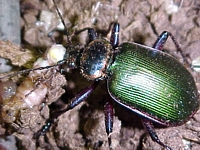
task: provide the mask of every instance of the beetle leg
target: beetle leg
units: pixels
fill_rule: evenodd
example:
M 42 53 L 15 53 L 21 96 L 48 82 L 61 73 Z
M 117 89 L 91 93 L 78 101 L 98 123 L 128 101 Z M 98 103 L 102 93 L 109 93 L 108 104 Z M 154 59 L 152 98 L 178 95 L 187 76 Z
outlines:
M 55 28 L 54 30 L 53 30 L 48 33 L 48 37 L 50 38 L 54 45 L 55 43 L 56 45 L 56 41 L 54 35 L 53 37 L 53 33 L 57 31 Z
M 75 32 L 72 36 L 72 37 L 81 33 L 82 32 L 86 31 L 87 29 L 88 33 L 88 37 L 89 41 L 88 40 L 89 43 L 97 38 L 97 34 L 93 28 L 92 28 L 86 27 L 88 28 L 84 28 Z
M 156 41 L 153 46 L 153 48 L 160 50 L 162 50 L 164 46 L 164 45 L 166 42 L 169 35 L 167 31 L 163 31 L 165 32 L 162 32 Z
M 50 117 L 46 122 L 46 123 L 42 128 L 42 129 L 37 132 L 34 136 L 35 139 L 38 139 L 41 135 L 45 135 L 46 133 L 57 118 L 64 113 L 72 109 L 83 101 L 86 100 L 95 89 L 99 82 L 100 81 L 95 81 L 92 85 L 87 87 L 82 90 L 72 99 L 70 103 L 65 109 L 58 111 L 50 112 Z
M 119 23 L 112 23 L 114 24 L 113 27 L 110 39 L 110 42 L 113 48 L 114 48 L 118 47 L 119 43 L 119 33 L 120 27 Z M 84 28 L 80 30 L 75 32 L 72 36 L 74 36 L 81 33 L 82 32 L 86 30 L 88 30 L 88 33 L 89 43 L 97 38 L 97 35 L 94 29 L 92 28 L 86 27 L 88 28 Z M 111 28 L 107 29 L 110 30 L 110 29 Z
M 160 50 L 162 50 L 166 41 L 167 41 L 167 37 L 168 39 L 169 35 L 175 45 L 177 49 L 178 53 L 179 51 L 184 61 L 187 65 L 187 66 L 191 67 L 191 65 L 186 58 L 187 57 L 183 52 L 179 44 L 171 33 L 167 31 L 163 31 L 160 35 L 156 41 L 153 46 L 153 48 Z
M 89 43 L 96 39 L 97 37 L 97 35 L 93 28 L 88 28 L 88 33 Z
M 114 48 L 118 47 L 119 43 L 119 33 L 120 27 L 119 23 L 114 23 L 111 35 L 110 40 L 110 42 L 113 48 Z
M 111 142 L 111 135 L 113 127 L 113 107 L 111 103 L 111 102 L 108 101 L 104 106 L 105 119 L 105 123 L 106 131 L 108 138 L 108 142 L 110 149 L 112 149 Z
M 143 125 L 146 131 L 148 131 L 149 134 L 152 140 L 156 142 L 167 149 L 167 150 L 171 150 L 173 149 L 169 147 L 162 142 L 161 142 L 156 133 L 152 122 L 149 120 L 145 118 L 141 118 Z

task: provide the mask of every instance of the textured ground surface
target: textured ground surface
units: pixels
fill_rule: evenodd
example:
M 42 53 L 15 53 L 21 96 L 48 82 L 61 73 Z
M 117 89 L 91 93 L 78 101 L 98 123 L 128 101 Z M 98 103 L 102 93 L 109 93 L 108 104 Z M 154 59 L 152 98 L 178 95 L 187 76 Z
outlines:
M 135 42 L 149 46 L 152 46 L 161 32 L 165 30 L 170 31 L 181 45 L 182 48 L 187 55 L 190 62 L 196 59 L 200 56 L 200 52 L 199 48 L 200 42 L 200 4 L 198 0 L 181 1 L 163 0 L 126 0 L 106 1 L 102 0 L 98 1 L 76 0 L 59 0 L 57 3 L 71 35 L 75 31 L 87 27 L 94 27 L 102 37 L 104 32 L 108 29 L 111 22 L 117 21 L 121 24 L 120 33 L 120 42 L 127 41 Z M 20 149 L 38 150 L 45 149 L 71 149 L 75 150 L 90 149 L 99 149 L 103 150 L 108 149 L 107 135 L 104 128 L 103 99 L 108 98 L 105 81 L 104 80 L 91 96 L 88 100 L 69 112 L 59 117 L 58 121 L 50 130 L 45 137 L 41 137 L 37 143 L 32 137 L 34 133 L 40 129 L 48 115 L 49 110 L 47 106 L 43 107 L 39 106 L 21 111 L 22 116 L 16 124 L 12 124 L 10 128 L 2 127 L 0 131 L 3 137 L 6 133 L 13 133 L 17 138 L 17 147 Z M 47 34 L 54 29 L 58 22 L 54 6 L 51 0 L 40 1 L 36 0 L 25 0 L 21 2 L 21 11 L 22 15 L 21 19 L 22 31 L 22 46 L 29 49 L 37 51 L 32 53 L 43 54 L 46 48 L 53 44 Z M 114 131 L 112 135 L 113 149 L 118 150 L 124 149 L 127 150 L 157 150 L 164 149 L 154 142 L 146 135 L 139 118 L 130 112 L 117 105 L 115 105 Z M 158 135 L 162 141 L 171 147 L 176 150 L 196 150 L 200 149 L 200 112 L 197 112 L 189 122 L 184 125 L 178 127 L 164 128 L 156 128 Z M 68 100 L 74 96 L 81 89 L 86 86 L 91 84 L 80 75 L 78 70 L 74 70 L 66 75 L 67 84 L 65 88 L 67 92 L 62 98 Z M 170 40 L 166 43 L 165 50 L 178 58 L 182 58 L 177 53 L 174 44 Z M 39 15 L 47 11 L 53 13 L 54 18 L 45 24 L 42 22 L 35 22 L 41 20 Z M 85 32 L 76 39 L 77 42 L 85 45 L 87 33 Z M 198 72 L 192 72 L 198 88 L 199 89 L 200 80 Z M 49 103 L 57 99 L 55 93 L 47 95 L 50 97 Z M 6 140 L 15 144 L 15 140 L 7 138 Z M 2 54 L 0 55 L 9 58 L 9 56 Z M 60 85 L 59 83 L 51 81 L 54 83 Z M 48 15 L 44 17 L 48 19 Z M 109 39 L 109 35 L 106 37 Z

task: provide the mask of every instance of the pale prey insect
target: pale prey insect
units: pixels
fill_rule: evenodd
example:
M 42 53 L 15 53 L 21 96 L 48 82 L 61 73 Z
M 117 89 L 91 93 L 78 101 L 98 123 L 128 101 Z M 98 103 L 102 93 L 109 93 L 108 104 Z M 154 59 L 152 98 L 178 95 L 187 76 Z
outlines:
M 53 92 L 49 87 L 53 88 L 53 83 L 56 78 L 61 80 L 62 79 L 61 87 L 65 85 L 66 81 L 62 75 L 58 72 L 55 70 L 58 70 L 57 63 L 58 61 L 63 60 L 66 50 L 62 45 L 56 44 L 58 45 L 52 45 L 52 47 L 46 51 L 45 55 L 42 57 L 38 58 L 38 60 L 34 63 L 33 68 L 34 69 L 24 70 L 20 72 L 17 72 L 17 74 L 21 73 L 25 73 L 31 70 L 32 70 L 29 74 L 17 88 L 16 88 L 14 83 L 13 82 L 11 87 L 11 82 L 2 82 L 1 84 L 1 88 L 6 89 L 8 89 L 8 85 L 10 89 L 11 90 L 6 90 L 2 91 L 1 95 L 10 95 L 8 96 L 2 96 L 2 100 L 1 115 L 3 121 L 7 123 L 11 123 L 15 121 L 20 114 L 20 110 L 22 109 L 31 108 L 44 102 L 47 103 L 51 103 L 51 101 L 44 101 L 46 97 L 48 97 L 48 92 Z M 60 93 L 60 95 L 65 91 L 61 89 L 56 89 L 54 92 L 59 91 L 56 92 Z M 45 66 L 52 66 L 49 69 Z M 7 76 L 0 79 L 2 80 L 7 77 Z

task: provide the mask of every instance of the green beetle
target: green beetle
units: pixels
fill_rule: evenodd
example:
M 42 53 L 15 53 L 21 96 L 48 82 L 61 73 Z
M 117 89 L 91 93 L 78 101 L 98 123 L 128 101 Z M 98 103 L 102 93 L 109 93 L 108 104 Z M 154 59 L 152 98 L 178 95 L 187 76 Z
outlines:
M 97 38 L 96 33 L 93 28 L 85 28 L 77 32 L 77 34 L 86 30 L 88 31 L 89 43 L 84 49 L 83 51 L 78 51 L 77 54 L 72 51 L 65 55 L 65 59 L 57 64 L 68 69 L 72 69 L 80 66 L 80 73 L 88 80 L 94 80 L 94 83 L 81 91 L 72 99 L 70 103 L 65 109 L 51 113 L 50 117 L 40 131 L 37 132 L 35 136 L 37 139 L 40 135 L 44 135 L 49 129 L 54 122 L 56 118 L 65 112 L 70 110 L 89 97 L 90 94 L 94 91 L 100 80 L 106 79 L 107 81 L 108 92 L 113 99 L 122 106 L 127 108 L 139 115 L 145 128 L 148 132 L 152 139 L 162 146 L 169 150 L 171 150 L 171 148 L 160 141 L 153 127 L 152 121 L 167 126 L 177 126 L 183 124 L 193 116 L 199 108 L 198 95 L 194 79 L 187 69 L 173 57 L 170 55 L 161 51 L 169 35 L 170 36 L 178 50 L 179 50 L 187 63 L 189 65 L 183 54 L 179 45 L 171 34 L 165 31 L 161 34 L 155 43 L 152 48 L 134 43 L 126 42 L 119 45 L 119 23 L 114 23 L 110 41 Z M 105 123 L 109 146 L 111 147 L 111 136 L 113 124 L 113 108 L 112 104 L 109 100 L 105 105 Z M 73 47 L 71 41 L 66 49 L 70 49 Z
M 161 51 L 141 45 L 134 43 L 122 43 L 119 47 L 119 52 L 116 57 L 114 62 L 109 68 L 111 73 L 110 77 L 107 83 L 108 87 L 109 93 L 117 102 L 141 115 L 146 117 L 154 121 L 167 126 L 174 126 L 182 124 L 186 122 L 194 113 L 198 109 L 199 105 L 197 98 L 198 98 L 196 85 L 192 76 L 186 68 L 174 58 L 170 55 Z

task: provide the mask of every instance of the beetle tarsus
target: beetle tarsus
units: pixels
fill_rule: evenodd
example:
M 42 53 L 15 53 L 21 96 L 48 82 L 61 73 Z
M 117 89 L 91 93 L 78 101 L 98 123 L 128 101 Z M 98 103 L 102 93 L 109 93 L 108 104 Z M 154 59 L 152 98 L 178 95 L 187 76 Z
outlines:
M 44 136 L 49 130 L 49 129 L 54 122 L 52 118 L 51 118 L 47 120 L 45 125 L 40 129 L 42 130 L 40 130 L 33 135 L 34 140 L 35 139 L 39 139 L 40 136 Z

